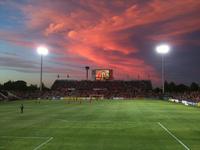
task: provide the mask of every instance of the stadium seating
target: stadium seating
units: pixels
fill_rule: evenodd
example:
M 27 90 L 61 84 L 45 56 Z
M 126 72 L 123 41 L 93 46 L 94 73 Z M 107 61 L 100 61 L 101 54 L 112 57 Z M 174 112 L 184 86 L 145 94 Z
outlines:
M 21 99 L 19 97 L 12 93 L 8 91 L 0 91 L 0 100 L 16 100 Z
M 125 97 L 130 98 L 128 97 L 144 96 L 145 93 L 147 93 L 152 90 L 152 86 L 151 81 L 147 80 L 143 80 L 139 81 L 138 80 L 126 81 L 117 80 L 109 81 L 90 81 L 82 80 L 84 81 L 70 80 L 56 80 L 53 85 L 52 88 L 53 91 L 58 91 L 60 92 L 62 96 L 78 96 L 82 97 L 92 95 L 105 95 L 103 96 L 107 98 L 116 97 Z

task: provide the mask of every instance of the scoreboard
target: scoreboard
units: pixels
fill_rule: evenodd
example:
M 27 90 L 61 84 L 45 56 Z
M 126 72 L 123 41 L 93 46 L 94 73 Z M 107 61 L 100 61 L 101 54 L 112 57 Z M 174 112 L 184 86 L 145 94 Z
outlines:
M 95 69 L 93 70 L 92 71 L 92 76 L 93 80 L 105 81 L 106 80 L 113 80 L 113 70 L 111 69 Z

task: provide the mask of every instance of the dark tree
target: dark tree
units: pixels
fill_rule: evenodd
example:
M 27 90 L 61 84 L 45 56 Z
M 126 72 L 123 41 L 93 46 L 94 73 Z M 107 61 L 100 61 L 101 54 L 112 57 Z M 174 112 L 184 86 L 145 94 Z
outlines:
M 2 89 L 5 90 L 21 91 L 26 91 L 27 89 L 27 83 L 24 81 L 18 80 L 20 81 L 9 81 L 5 83 L 4 84 Z
M 7 81 L 9 82 L 4 83 L 3 88 L 5 90 L 13 90 L 13 86 L 12 81 Z
M 3 85 L 0 84 L 0 90 L 3 90 Z
M 27 87 L 28 91 L 34 91 L 38 90 L 38 89 L 37 85 L 32 85 L 31 83 L 31 85 Z
M 175 83 L 173 82 L 167 83 L 169 82 L 165 81 L 165 91 L 167 92 L 171 92 L 169 93 L 174 92 L 178 91 L 177 90 L 177 87 Z
M 157 89 L 156 87 L 153 91 L 156 93 L 161 93 L 162 91 L 162 89 L 157 87 Z
M 176 84 L 174 82 L 170 82 L 169 87 L 169 91 L 171 92 L 175 92 L 176 90 Z
M 189 91 L 189 87 L 183 84 L 179 84 L 177 87 L 177 92 L 185 92 Z
M 24 81 L 18 80 L 20 81 L 13 82 L 13 83 L 14 88 L 13 86 L 14 90 L 20 91 L 24 91 L 27 90 L 27 83 Z
M 42 89 L 45 91 L 49 91 L 50 89 L 43 84 L 45 83 L 42 83 Z
M 192 91 L 198 91 L 199 89 L 199 85 L 197 83 L 193 82 L 192 84 L 191 82 L 190 89 Z

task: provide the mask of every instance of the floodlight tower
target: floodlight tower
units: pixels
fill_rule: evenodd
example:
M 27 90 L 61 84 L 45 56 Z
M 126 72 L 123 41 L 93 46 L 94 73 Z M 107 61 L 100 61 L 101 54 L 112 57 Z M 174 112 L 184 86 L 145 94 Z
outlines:
M 86 80 L 88 80 L 88 72 L 90 68 L 91 67 L 87 66 L 85 67 L 86 71 Z
M 160 54 L 161 54 L 162 58 L 162 92 L 164 95 L 165 91 L 165 56 L 170 50 L 170 46 L 166 44 L 162 44 L 164 45 L 160 45 L 156 47 L 156 52 Z
M 45 47 L 41 46 L 37 48 L 37 52 L 41 57 L 41 62 L 40 75 L 40 90 L 42 93 L 42 81 L 43 67 L 43 56 L 46 56 L 48 53 L 48 49 Z

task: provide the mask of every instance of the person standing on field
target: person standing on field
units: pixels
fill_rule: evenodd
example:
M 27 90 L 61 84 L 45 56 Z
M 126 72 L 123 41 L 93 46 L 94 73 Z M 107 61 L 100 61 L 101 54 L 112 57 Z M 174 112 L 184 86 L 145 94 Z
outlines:
M 23 113 L 24 107 L 22 103 L 20 107 L 21 113 Z

